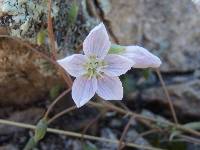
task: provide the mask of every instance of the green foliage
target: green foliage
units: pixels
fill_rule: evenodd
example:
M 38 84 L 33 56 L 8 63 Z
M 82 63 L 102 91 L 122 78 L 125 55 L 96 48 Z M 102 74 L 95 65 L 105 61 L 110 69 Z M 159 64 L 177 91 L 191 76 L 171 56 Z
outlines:
M 67 21 L 69 26 L 73 25 L 74 24 L 76 20 L 78 15 L 79 7 L 76 2 L 73 2 L 70 7 L 68 12 Z
M 175 141 L 171 142 L 162 143 L 163 146 L 160 147 L 165 148 L 168 150 L 187 150 L 187 146 L 185 142 Z
M 63 88 L 62 85 L 58 84 L 56 85 L 50 89 L 50 96 L 51 100 L 54 100 L 59 94 L 62 88 Z
M 122 79 L 122 83 L 124 88 L 125 95 L 126 94 L 133 92 L 136 88 L 136 83 L 132 76 L 127 74 L 128 75 L 124 75 Z
M 150 74 L 151 73 L 149 69 L 144 69 L 142 73 L 144 78 L 147 80 L 149 78 Z
M 191 123 L 184 124 L 184 127 L 196 130 L 200 130 L 200 122 L 189 122 Z
M 40 31 L 37 35 L 37 44 L 40 45 L 41 45 L 45 43 L 45 39 L 47 36 L 47 31 L 45 30 Z
M 84 143 L 83 148 L 83 150 L 99 150 L 93 145 L 89 145 L 91 144 Z

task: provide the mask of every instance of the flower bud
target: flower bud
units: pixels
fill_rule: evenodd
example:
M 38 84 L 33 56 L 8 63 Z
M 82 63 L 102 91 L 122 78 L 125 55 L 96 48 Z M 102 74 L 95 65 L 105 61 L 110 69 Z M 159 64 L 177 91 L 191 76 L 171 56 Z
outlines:
M 113 44 L 112 44 L 109 50 L 109 54 L 116 54 L 124 56 L 134 62 L 134 63 L 133 67 L 136 68 L 158 68 L 161 64 L 161 60 L 156 56 L 150 52 L 146 49 L 142 47 L 138 46 L 124 46 Z
M 156 56 L 150 52 L 146 49 L 142 47 L 138 46 L 126 46 L 125 51 L 122 55 L 132 60 L 133 62 L 134 60 L 134 66 L 132 67 L 137 68 L 150 68 L 148 67 L 154 68 L 158 68 L 161 64 L 161 60 Z

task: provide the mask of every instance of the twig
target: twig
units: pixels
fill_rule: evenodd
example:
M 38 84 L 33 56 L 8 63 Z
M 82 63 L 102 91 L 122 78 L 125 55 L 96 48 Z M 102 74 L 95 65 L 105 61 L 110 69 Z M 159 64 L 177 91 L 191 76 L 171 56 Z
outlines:
M 57 55 L 56 50 L 56 46 L 55 41 L 56 43 L 53 29 L 53 26 L 51 14 L 51 5 L 52 1 L 50 0 L 48 0 L 48 36 L 50 40 L 50 42 L 52 53 L 53 59 L 56 60 L 56 53 Z M 71 78 L 68 73 L 64 73 L 66 72 L 60 69 L 58 71 L 60 72 L 63 78 L 67 81 L 69 87 L 70 89 L 72 85 L 72 81 Z M 67 79 L 66 77 L 67 75 Z
M 45 119 L 46 117 L 47 119 L 48 115 L 57 102 L 71 90 L 72 89 L 68 89 L 66 90 L 62 93 L 51 103 L 46 112 L 44 116 Z
M 150 130 L 149 130 L 139 134 L 134 140 L 135 142 L 139 137 L 143 137 L 156 132 L 160 132 L 160 130 L 156 129 L 152 129 Z
M 96 103 L 90 102 L 90 104 L 98 106 L 99 105 L 101 107 L 105 107 L 106 105 L 106 107 L 114 110 L 123 114 L 130 115 L 134 116 L 136 120 L 136 118 L 141 118 L 145 120 L 147 120 L 153 122 L 158 121 L 155 119 L 144 116 L 141 115 L 133 112 L 129 110 L 125 110 L 109 102 L 102 101 L 104 102 L 102 102 L 103 104 L 104 105 L 100 104 L 96 105 Z
M 74 137 L 77 138 L 81 138 L 82 136 L 82 134 L 74 132 L 61 130 L 52 128 L 47 128 L 47 132 L 49 132 L 57 134 L 62 134 L 68 136 Z M 30 129 L 35 129 L 36 127 L 36 126 L 28 124 L 22 123 L 0 119 L 0 123 L 6 125 L 16 126 L 18 127 Z M 117 140 L 113 140 L 105 138 L 98 137 L 89 135 L 84 135 L 84 139 L 99 141 L 103 142 L 107 142 L 115 144 L 119 144 L 119 141 Z M 151 147 L 144 146 L 132 143 L 122 143 L 125 145 L 131 147 L 140 148 L 138 149 L 153 150 L 163 150 L 163 149 Z
M 48 30 L 48 36 L 50 40 L 50 42 L 52 53 L 53 59 L 56 60 L 56 53 L 57 55 L 56 51 L 56 48 L 55 41 L 56 43 L 53 30 L 53 26 L 51 14 L 51 7 L 52 1 L 50 0 L 48 0 L 48 19 L 47 24 L 48 22 L 48 28 L 47 26 Z
M 135 117 L 135 119 L 147 120 L 152 122 L 156 123 L 160 122 L 158 123 L 169 125 L 167 126 L 175 127 L 175 128 L 185 132 L 188 133 L 192 134 L 196 136 L 200 137 L 200 132 L 197 131 L 190 128 L 185 127 L 181 125 L 177 124 L 167 121 L 163 121 L 152 118 L 147 117 L 133 112 L 131 111 L 127 111 L 120 108 L 116 106 L 106 105 L 99 104 L 99 103 L 90 102 L 88 103 L 94 106 L 104 108 L 106 107 L 116 111 L 122 114 L 126 115 L 130 115 Z M 106 104 L 105 102 L 104 104 Z
M 48 124 L 52 123 L 52 122 L 61 116 L 71 111 L 76 109 L 78 107 L 74 106 L 72 106 L 68 108 L 67 109 L 62 111 L 55 115 L 51 118 L 48 120 Z
M 140 137 L 141 137 L 151 134 L 155 132 L 158 132 L 160 130 L 156 129 L 152 129 L 150 130 L 149 130 L 140 134 L 136 136 L 132 142 L 134 142 Z M 123 149 L 125 147 L 123 146 L 121 149 Z
M 158 76 L 162 86 L 165 94 L 167 98 L 167 100 L 169 104 L 170 109 L 172 113 L 173 118 L 176 124 L 178 124 L 178 121 L 176 113 L 171 99 L 170 97 L 167 89 L 165 83 L 159 70 L 160 69 L 156 69 L 156 72 Z
M 131 124 L 131 122 L 134 118 L 134 116 L 131 116 L 123 131 L 121 136 L 119 142 L 118 150 L 120 150 L 124 147 L 122 146 L 123 140 L 125 136 L 128 131 L 129 128 Z
M 177 135 L 177 137 L 182 138 L 182 140 L 186 141 L 187 142 L 195 144 L 200 145 L 200 140 L 193 137 L 188 136 L 184 135 Z

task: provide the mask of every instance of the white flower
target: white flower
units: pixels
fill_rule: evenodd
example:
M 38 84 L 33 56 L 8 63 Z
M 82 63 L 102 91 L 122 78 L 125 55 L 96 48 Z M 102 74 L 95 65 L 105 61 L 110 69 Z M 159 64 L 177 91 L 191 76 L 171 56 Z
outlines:
M 151 53 L 146 49 L 142 47 L 138 46 L 125 46 L 123 52 L 121 52 L 121 55 L 126 57 L 133 61 L 134 61 L 133 69 L 134 68 L 158 68 L 161 64 L 161 60 L 156 56 Z
M 72 97 L 77 107 L 81 107 L 91 99 L 96 93 L 101 97 L 106 100 L 121 100 L 123 97 L 123 89 L 122 84 L 118 76 L 119 76 L 127 72 L 134 64 L 134 62 L 127 58 L 116 54 L 108 54 L 111 44 L 105 27 L 103 23 L 101 23 L 93 29 L 91 31 L 84 41 L 83 46 L 84 55 L 80 54 L 74 54 L 70 56 L 57 61 L 68 73 L 76 78 L 74 81 L 72 88 Z

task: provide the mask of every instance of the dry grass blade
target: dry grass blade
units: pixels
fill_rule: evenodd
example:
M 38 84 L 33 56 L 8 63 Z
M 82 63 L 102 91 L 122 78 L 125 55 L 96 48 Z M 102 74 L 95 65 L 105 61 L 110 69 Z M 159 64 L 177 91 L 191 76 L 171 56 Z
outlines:
M 176 124 L 178 124 L 178 121 L 176 113 L 171 99 L 170 97 L 167 89 L 165 83 L 159 70 L 160 69 L 156 69 L 156 72 L 158 76 L 162 86 L 165 94 L 167 98 L 167 100 L 169 104 L 170 109 L 172 113 L 173 118 Z
M 91 102 L 88 103 L 96 107 L 102 107 L 100 108 L 104 107 L 103 108 L 107 107 L 108 108 L 124 115 L 128 115 L 133 116 L 136 118 L 134 119 L 141 120 L 145 120 L 156 123 L 165 124 L 169 127 L 173 127 L 186 133 L 187 133 L 200 137 L 200 132 L 197 131 L 190 128 L 185 127 L 182 125 L 176 124 L 168 121 L 167 123 L 167 121 L 163 121 L 152 118 L 147 117 L 133 112 L 131 111 L 127 111 L 114 105 L 107 105 L 106 103 L 102 104 Z
M 182 138 L 182 141 L 184 141 L 198 145 L 200 145 L 200 139 L 195 138 L 193 137 L 182 135 L 177 135 L 177 137 L 181 138 L 180 140 L 180 142 Z
M 72 106 L 68 108 L 67 109 L 62 111 L 55 115 L 51 118 L 48 120 L 48 124 L 52 123 L 52 122 L 61 116 L 65 114 L 70 112 L 71 111 L 75 110 L 77 107 L 76 106 Z
M 52 128 L 47 128 L 47 132 L 55 133 L 56 134 L 60 134 L 73 137 L 76 138 L 81 138 L 82 136 L 82 134 L 74 132 L 61 130 Z M 9 125 L 23 128 L 32 129 L 34 130 L 36 127 L 36 126 L 28 124 L 22 123 L 0 119 L 0 124 Z M 83 138 L 85 139 L 97 141 L 106 142 L 115 144 L 119 144 L 119 141 L 117 140 L 115 140 L 104 138 L 88 135 L 84 135 Z M 132 143 L 125 143 L 123 142 L 122 144 L 127 146 L 136 148 L 140 149 L 149 150 L 163 150 L 163 149 L 152 147 L 144 146 Z
M 131 117 L 125 127 L 122 133 L 122 135 L 119 142 L 118 150 L 119 150 L 123 149 L 122 142 L 123 144 L 123 140 L 125 136 L 128 131 L 129 128 L 131 124 L 131 122 L 134 118 L 134 116 L 131 116 Z
M 134 141 L 141 137 L 147 136 L 148 135 L 154 133 L 160 132 L 160 130 L 156 129 L 153 129 L 149 130 L 139 134 L 134 140 Z

